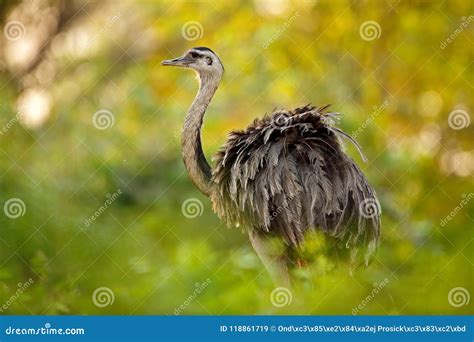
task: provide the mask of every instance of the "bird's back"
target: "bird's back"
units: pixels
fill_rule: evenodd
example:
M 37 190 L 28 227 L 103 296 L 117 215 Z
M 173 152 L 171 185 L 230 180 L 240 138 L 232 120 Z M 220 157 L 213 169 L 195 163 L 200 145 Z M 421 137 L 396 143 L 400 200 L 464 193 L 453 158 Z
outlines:
M 374 191 L 357 165 L 341 149 L 339 136 L 348 136 L 334 125 L 338 113 L 326 112 L 328 106 L 317 108 L 310 106 L 303 106 L 290 111 L 279 110 L 253 122 L 246 130 L 230 133 L 228 140 L 218 153 L 212 177 L 213 187 L 211 198 L 215 212 L 229 224 L 255 230 L 264 234 L 280 236 L 291 246 L 298 246 L 303 242 L 305 233 L 310 229 L 319 230 L 336 239 L 355 252 L 362 247 L 365 251 L 366 260 L 375 249 L 379 240 L 380 224 L 379 218 L 380 208 Z

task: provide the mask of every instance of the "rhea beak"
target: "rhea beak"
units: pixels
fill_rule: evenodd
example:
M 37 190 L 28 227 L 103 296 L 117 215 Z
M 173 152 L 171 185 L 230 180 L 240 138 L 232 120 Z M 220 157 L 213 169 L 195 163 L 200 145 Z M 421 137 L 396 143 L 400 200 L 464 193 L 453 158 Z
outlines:
M 194 62 L 193 61 L 189 56 L 185 55 L 181 57 L 180 57 L 170 60 L 165 60 L 160 63 L 164 66 L 172 66 L 187 67 L 190 63 Z

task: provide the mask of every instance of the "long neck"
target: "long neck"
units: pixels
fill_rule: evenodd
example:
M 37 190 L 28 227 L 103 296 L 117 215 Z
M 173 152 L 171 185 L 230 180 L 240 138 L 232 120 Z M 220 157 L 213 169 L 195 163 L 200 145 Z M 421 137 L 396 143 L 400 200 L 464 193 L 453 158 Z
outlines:
M 213 77 L 205 75 L 200 75 L 200 84 L 199 91 L 190 108 L 186 117 L 183 128 L 181 138 L 183 160 L 190 177 L 199 190 L 209 197 L 210 191 L 211 169 L 206 159 L 202 149 L 201 138 L 201 129 L 203 122 L 203 118 L 207 108 L 220 82 L 220 77 Z

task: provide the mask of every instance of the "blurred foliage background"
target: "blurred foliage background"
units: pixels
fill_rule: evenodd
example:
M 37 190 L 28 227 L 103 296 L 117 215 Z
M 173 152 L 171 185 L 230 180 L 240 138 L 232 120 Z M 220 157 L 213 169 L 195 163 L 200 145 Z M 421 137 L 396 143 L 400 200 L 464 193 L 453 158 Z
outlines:
M 8 303 L 1 314 L 175 314 L 213 314 L 473 314 L 472 302 L 450 305 L 450 290 L 461 286 L 464 298 L 473 292 L 473 176 L 474 172 L 473 125 L 468 125 L 473 108 L 473 10 L 471 1 L 317 1 L 275 0 L 231 1 L 27 1 L 0 1 L 0 128 L 0 204 L 6 208 L 9 199 L 20 199 L 20 215 L 0 214 L 0 305 Z M 192 73 L 160 66 L 160 60 L 177 57 L 192 46 L 209 46 L 220 55 L 227 72 L 204 121 L 203 144 L 209 159 L 224 142 L 228 131 L 244 128 L 251 120 L 277 107 L 293 107 L 308 103 L 319 105 L 331 103 L 333 110 L 343 113 L 340 127 L 356 136 L 369 160 L 365 166 L 351 146 L 347 151 L 362 167 L 381 198 L 383 227 L 381 244 L 373 264 L 353 272 L 324 254 L 317 240 L 308 244 L 307 252 L 315 255 L 315 262 L 293 273 L 292 303 L 279 309 L 269 301 L 273 286 L 245 237 L 238 229 L 227 229 L 212 212 L 209 201 L 190 182 L 181 161 L 179 135 L 184 116 L 198 88 Z M 93 292 L 103 286 L 114 293 L 114 303 L 104 307 L 94 305 Z M 204 204 L 193 219 L 182 214 L 183 201 L 195 197 Z M 96 129 L 92 119 L 97 112 L 110 114 L 106 129 Z M 16 297 L 17 289 L 31 277 L 33 284 Z M 86 221 L 102 207 L 108 207 L 93 221 Z

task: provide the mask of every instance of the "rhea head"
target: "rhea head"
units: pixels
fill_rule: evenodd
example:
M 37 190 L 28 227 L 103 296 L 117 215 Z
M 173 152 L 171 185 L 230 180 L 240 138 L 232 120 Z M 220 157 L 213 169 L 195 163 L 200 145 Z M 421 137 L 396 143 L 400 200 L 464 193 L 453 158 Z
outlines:
M 207 78 L 220 79 L 224 73 L 224 68 L 218 56 L 210 48 L 204 47 L 194 47 L 187 51 L 183 56 L 170 60 L 165 60 L 160 63 L 164 66 L 173 66 L 190 68 L 196 71 L 201 78 Z

